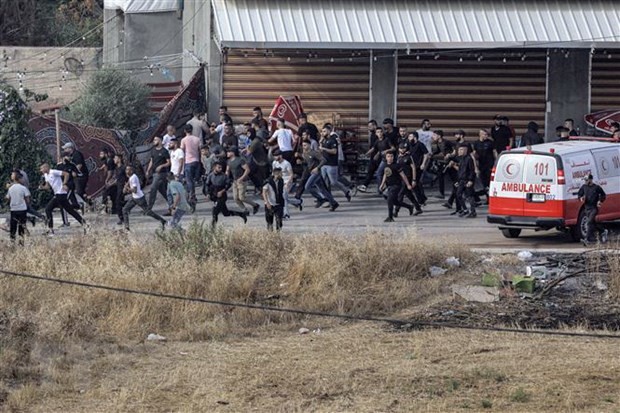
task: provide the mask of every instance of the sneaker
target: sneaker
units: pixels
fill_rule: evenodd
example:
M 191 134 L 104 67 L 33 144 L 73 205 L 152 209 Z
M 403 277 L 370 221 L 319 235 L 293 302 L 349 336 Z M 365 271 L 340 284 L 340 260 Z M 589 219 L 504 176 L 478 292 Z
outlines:
M 390 222 L 394 222 L 394 219 L 390 217 L 387 218 L 383 221 L 387 223 Z
M 36 223 L 35 217 L 30 217 L 29 219 L 33 227 L 35 227 L 35 223 Z
M 416 210 L 413 214 L 415 216 L 422 214 L 424 212 L 420 209 Z
M 254 216 L 258 211 L 259 211 L 260 207 L 257 203 L 256 205 L 253 206 L 253 210 L 252 212 Z
M 357 190 L 364 193 L 367 192 L 367 186 L 365 185 L 358 185 L 357 188 Z
M 45 236 L 50 237 L 54 237 L 55 235 L 54 230 L 52 229 L 48 230 L 44 233 Z
M 412 205 L 410 208 L 409 206 L 409 214 L 410 216 L 413 215 L 414 211 L 414 209 Z
M 170 209 L 165 213 L 164 212 L 163 216 L 172 216 L 172 213 Z M 191 207 L 190 208 L 191 210 Z
M 242 216 L 241 216 L 244 222 L 245 225 L 247 222 L 248 213 L 243 213 Z
M 601 234 L 601 242 L 603 243 L 607 243 L 608 241 L 608 234 L 609 232 L 606 228 Z
M 63 228 L 67 228 L 70 227 L 70 223 L 64 223 L 59 227 Z
M 357 191 L 358 191 L 357 187 L 354 185 L 352 185 L 350 189 L 350 192 L 352 192 L 351 196 L 354 197 L 357 195 Z
M 160 230 L 165 231 L 167 223 L 167 221 L 162 221 L 160 222 L 161 228 L 162 229 Z
M 477 217 L 477 213 L 475 212 L 471 212 L 464 217 L 469 218 L 475 218 Z
M 458 214 L 459 216 L 462 211 L 461 210 L 457 210 L 452 212 L 451 211 L 450 215 L 456 215 Z
M 339 206 L 339 203 L 335 202 L 337 203 L 335 203 L 330 207 L 330 211 L 332 212 L 336 210 Z
M 298 208 L 300 212 L 303 211 L 303 199 L 300 198 L 300 200 L 299 198 L 300 202 L 298 206 Z
M 399 208 L 395 208 L 393 215 L 393 217 L 397 218 L 399 213 Z
M 469 214 L 469 211 L 467 210 L 462 210 L 458 215 L 459 217 L 463 217 Z
M 283 214 L 283 219 L 286 220 L 290 219 L 290 215 L 289 214 L 285 214 L 284 216 Z
M 317 200 L 315 203 L 315 207 L 318 208 L 319 208 L 327 201 L 323 200 Z
M 196 209 L 196 203 L 194 202 L 193 201 L 190 205 L 190 212 L 191 214 L 195 213 Z
M 446 202 L 441 205 L 441 206 L 448 209 L 452 209 L 452 205 L 450 203 Z
M 350 191 L 345 194 L 345 198 L 346 198 L 348 202 L 351 202 L 351 195 Z

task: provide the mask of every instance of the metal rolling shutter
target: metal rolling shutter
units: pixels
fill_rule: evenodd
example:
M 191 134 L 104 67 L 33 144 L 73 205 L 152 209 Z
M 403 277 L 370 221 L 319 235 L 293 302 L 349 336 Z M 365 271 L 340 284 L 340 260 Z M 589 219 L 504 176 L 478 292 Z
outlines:
M 614 55 L 609 56 L 605 54 L 597 54 L 592 57 L 591 84 L 591 112 L 594 112 L 606 109 L 620 109 L 620 56 Z
M 369 66 L 367 53 L 357 54 L 353 58 L 350 52 L 331 52 L 323 52 L 317 57 L 312 57 L 307 63 L 304 52 L 278 50 L 275 56 L 264 51 L 253 51 L 231 50 L 226 57 L 223 68 L 223 104 L 227 106 L 234 120 L 239 122 L 251 119 L 253 106 L 260 106 L 267 117 L 279 95 L 299 95 L 305 111 L 310 115 L 317 115 L 321 119 L 325 119 L 333 113 L 340 116 L 340 127 L 357 128 L 367 123 L 369 96 Z
M 434 128 L 441 129 L 450 136 L 457 129 L 465 129 L 469 140 L 476 138 L 481 127 L 488 128 L 493 124 L 492 118 L 496 113 L 508 116 L 518 135 L 524 134 L 528 121 L 534 121 L 544 128 L 546 97 L 546 59 L 545 52 L 528 52 L 524 61 L 515 53 L 507 55 L 507 60 L 503 63 L 504 54 L 496 54 L 484 53 L 484 59 L 480 62 L 474 57 L 465 57 L 459 62 L 459 56 L 441 56 L 436 61 L 433 56 L 420 57 L 408 56 L 399 58 L 397 111 L 398 123 L 406 125 L 412 130 L 417 130 L 423 118 L 430 118 Z

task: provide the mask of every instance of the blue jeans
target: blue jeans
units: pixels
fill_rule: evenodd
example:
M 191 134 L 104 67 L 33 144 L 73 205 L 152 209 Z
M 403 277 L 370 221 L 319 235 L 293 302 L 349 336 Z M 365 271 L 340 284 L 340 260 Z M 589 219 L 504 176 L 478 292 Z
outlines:
M 181 227 L 180 222 L 182 218 L 186 213 L 186 211 L 178 209 L 175 209 L 172 218 L 170 222 L 170 227 L 175 228 L 181 229 Z
M 311 173 L 306 183 L 305 187 L 305 191 L 308 191 L 316 200 L 321 202 L 328 201 L 330 205 L 334 205 L 335 201 L 330 191 L 326 188 L 322 178 L 321 174 L 313 174 Z
M 337 188 L 341 190 L 345 195 L 349 193 L 349 189 L 339 181 L 339 175 L 338 166 L 333 166 L 325 165 L 320 169 L 324 177 L 329 180 L 331 191 Z
M 192 162 L 186 164 L 184 170 L 185 174 L 188 197 L 191 202 L 196 200 L 195 186 L 197 180 L 198 181 L 200 177 L 200 162 Z

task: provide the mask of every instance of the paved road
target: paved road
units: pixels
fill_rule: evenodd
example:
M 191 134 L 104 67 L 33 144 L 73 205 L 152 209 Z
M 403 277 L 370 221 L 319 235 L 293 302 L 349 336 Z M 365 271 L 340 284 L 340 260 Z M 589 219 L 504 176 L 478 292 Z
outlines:
M 536 232 L 524 231 L 519 239 L 505 239 L 496 226 L 486 223 L 486 208 L 480 208 L 478 217 L 472 220 L 449 215 L 449 211 L 441 206 L 442 201 L 431 196 L 423 214 L 416 217 L 409 216 L 407 211 L 393 223 L 387 224 L 383 222 L 387 214 L 386 202 L 381 198 L 371 193 L 358 193 L 350 203 L 338 194 L 337 199 L 341 205 L 336 212 L 331 212 L 326 208 L 315 208 L 311 199 L 306 197 L 306 206 L 301 213 L 293 207 L 291 211 L 291 219 L 285 221 L 283 231 L 293 233 L 331 232 L 345 234 L 353 234 L 371 231 L 380 231 L 398 234 L 413 230 L 425 239 L 446 239 L 457 240 L 474 248 L 499 250 L 504 249 L 557 250 L 583 250 L 581 244 L 570 242 L 568 235 L 555 231 Z M 142 215 L 139 208 L 135 208 L 130 217 L 133 233 L 153 233 L 158 226 L 156 221 Z M 116 217 L 88 213 L 87 218 L 97 230 L 112 231 L 121 227 L 116 226 Z M 185 217 L 183 222 L 186 227 L 192 219 L 206 220 L 210 223 L 211 204 L 201 197 L 196 213 Z M 264 215 L 262 207 L 257 215 L 249 217 L 247 225 L 256 228 L 265 227 Z M 243 225 L 240 217 L 220 217 L 221 225 L 231 227 Z M 57 229 L 57 235 L 62 236 L 80 232 L 79 225 L 73 221 L 70 229 Z M 161 198 L 156 205 L 155 210 L 162 213 L 166 210 Z M 620 233 L 620 225 L 614 223 L 609 227 L 613 233 Z M 31 232 L 42 233 L 42 226 L 38 225 Z M 236 208 L 235 202 L 229 201 L 228 205 L 231 209 Z M 55 217 L 56 226 L 61 221 Z

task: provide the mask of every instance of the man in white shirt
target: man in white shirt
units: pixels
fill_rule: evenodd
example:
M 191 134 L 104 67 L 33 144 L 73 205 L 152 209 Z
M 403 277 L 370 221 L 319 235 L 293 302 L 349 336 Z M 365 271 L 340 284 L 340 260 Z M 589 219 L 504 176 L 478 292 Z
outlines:
M 16 234 L 19 234 L 20 239 L 19 244 L 23 246 L 23 240 L 26 230 L 27 211 L 29 207 L 31 196 L 30 192 L 27 187 L 23 186 L 20 182 L 22 176 L 20 172 L 17 170 L 12 172 L 11 177 L 11 184 L 8 190 L 6 197 L 9 201 L 10 211 L 10 239 L 15 242 Z
M 40 167 L 40 171 L 44 177 L 45 183 L 41 189 L 51 189 L 54 195 L 52 199 L 48 203 L 45 209 L 48 225 L 48 235 L 53 236 L 53 210 L 58 207 L 65 211 L 80 223 L 86 233 L 88 226 L 83 218 L 79 214 L 71 204 L 68 199 L 68 182 L 70 177 L 68 172 L 62 171 L 55 169 L 51 169 L 49 163 L 43 163 Z
M 432 142 L 433 132 L 431 129 L 431 123 L 429 119 L 424 119 L 421 124 L 421 129 L 417 130 L 418 136 L 418 141 L 422 143 L 427 147 L 428 153 L 432 153 Z
M 169 153 L 170 151 L 171 168 L 171 172 L 173 173 L 176 180 L 181 181 L 183 180 L 184 166 L 184 161 L 185 157 L 183 149 L 180 148 L 178 140 L 175 138 L 170 141 Z
M 125 225 L 125 229 L 129 232 L 129 214 L 135 206 L 139 206 L 143 210 L 144 215 L 152 217 L 160 222 L 162 230 L 164 230 L 166 225 L 166 220 L 162 217 L 154 212 L 149 207 L 141 187 L 139 177 L 136 175 L 132 166 L 127 166 L 125 170 L 128 180 L 124 188 L 124 193 L 131 194 L 132 198 L 127 202 L 123 208 L 123 221 Z
M 281 168 L 282 177 L 284 184 L 284 218 L 288 219 L 290 216 L 288 206 L 290 204 L 297 207 L 301 211 L 303 208 L 303 199 L 294 198 L 289 198 L 289 193 L 293 184 L 293 172 L 291 163 L 284 158 L 282 153 L 279 149 L 273 150 L 274 160 L 272 163 L 272 169 Z
M 164 147 L 168 150 L 170 150 L 169 146 L 172 139 L 176 138 L 176 130 L 175 126 L 171 125 L 167 125 L 167 133 L 163 136 L 162 143 Z

